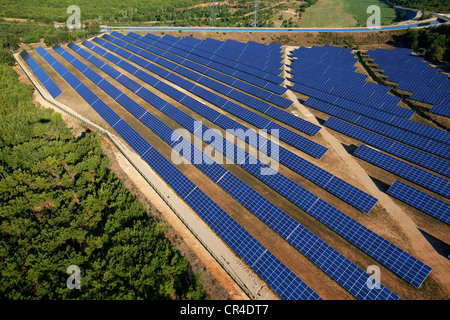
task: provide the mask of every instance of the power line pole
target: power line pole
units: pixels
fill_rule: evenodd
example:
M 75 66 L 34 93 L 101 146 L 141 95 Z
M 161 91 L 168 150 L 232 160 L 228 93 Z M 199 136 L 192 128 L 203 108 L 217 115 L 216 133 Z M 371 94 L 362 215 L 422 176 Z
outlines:
M 211 17 L 211 26 L 214 27 L 215 27 L 215 2 L 211 0 L 210 1 Z
M 255 0 L 255 5 L 254 20 L 253 27 L 257 28 L 255 27 L 257 27 L 257 22 L 258 14 L 257 16 L 258 6 L 258 0 Z

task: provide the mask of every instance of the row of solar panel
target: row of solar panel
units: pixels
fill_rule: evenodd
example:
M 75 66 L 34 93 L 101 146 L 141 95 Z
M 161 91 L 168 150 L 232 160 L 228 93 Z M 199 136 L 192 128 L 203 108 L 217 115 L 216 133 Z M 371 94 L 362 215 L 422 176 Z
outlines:
M 273 122 L 259 115 L 213 93 L 198 86 L 188 88 L 191 92 L 206 100 L 227 111 L 256 126 L 261 129 L 272 130 L 277 129 L 279 134 L 279 139 L 314 157 L 321 158 L 327 150 L 326 148 Z M 96 38 L 95 41 L 114 51 L 119 54 L 122 53 L 115 46 L 100 39 Z M 152 71 L 170 81 L 174 81 L 175 77 L 169 78 L 168 76 L 169 72 L 165 72 L 166 74 L 162 74 L 153 68 Z M 125 47 L 130 50 L 140 52 L 136 48 L 125 44 Z M 176 81 L 176 84 L 184 87 L 184 81 Z M 119 42 L 118 40 L 110 39 L 115 43 Z M 232 97 L 239 93 L 234 91 Z M 124 57 L 129 57 L 128 52 Z M 143 65 L 146 69 L 148 64 Z M 262 121 L 266 123 L 262 126 Z
M 198 81 L 201 75 L 186 69 L 182 68 L 178 68 L 179 66 L 172 64 L 168 61 L 158 59 L 150 53 L 140 52 L 140 54 L 151 60 L 156 61 L 160 64 L 164 66 L 173 70 L 177 69 L 177 72 L 194 80 Z M 215 71 L 196 64 L 188 60 L 183 60 L 178 62 L 185 66 L 195 70 L 203 74 L 216 78 L 221 81 L 225 81 L 224 80 L 225 75 Z M 259 93 L 263 94 L 266 99 L 285 108 L 292 104 L 292 101 L 272 94 L 266 91 L 264 91 Z M 247 84 L 246 83 L 233 78 L 230 78 L 232 84 L 240 89 L 249 91 L 250 89 L 254 89 L 257 87 L 252 87 Z M 251 107 L 257 103 L 263 107 L 270 108 L 271 106 L 257 99 L 253 98 L 250 105 Z M 295 120 L 291 117 L 292 120 L 291 123 L 297 122 L 305 122 L 300 119 L 296 118 Z M 134 42 L 136 40 L 122 36 L 130 42 Z M 148 48 L 138 42 L 135 44 L 143 48 Z M 164 57 L 167 58 L 167 55 Z
M 305 47 L 301 47 L 294 50 L 291 55 L 294 57 L 302 58 L 306 56 L 307 57 L 313 55 L 315 55 L 321 59 L 328 57 L 332 57 L 341 61 L 345 63 L 346 61 L 347 66 L 354 66 L 354 56 L 349 49 L 328 45 L 323 46 L 313 46 L 309 48 Z
M 207 161 L 208 165 L 198 164 L 197 167 L 270 227 L 284 238 L 290 237 L 288 241 L 302 253 L 326 272 L 339 283 L 344 286 L 359 299 L 398 299 L 398 297 L 381 285 L 380 290 L 372 291 L 367 285 L 370 276 L 346 258 L 267 200 L 224 168 L 209 158 Z M 149 113 L 145 113 L 145 116 L 153 118 L 149 120 L 143 120 L 142 111 L 135 113 L 135 108 L 130 109 L 128 104 L 119 102 L 118 96 L 124 97 L 132 101 L 129 97 L 121 93 L 117 96 L 118 91 L 112 95 L 109 89 L 112 85 L 105 80 L 99 83 L 100 87 L 146 125 L 166 142 L 172 146 L 174 132 L 161 121 Z M 186 123 L 187 115 L 168 104 L 164 109 L 165 113 L 181 124 L 185 124 L 187 128 L 194 128 L 195 119 L 189 117 L 190 123 Z M 190 149 L 188 158 L 193 163 L 192 155 L 200 151 L 186 141 L 183 150 Z M 74 56 L 68 57 L 60 47 L 54 49 L 68 60 L 73 62 Z M 134 86 L 128 86 L 130 90 L 134 91 Z M 120 75 L 119 79 L 125 77 Z M 85 66 L 81 70 L 85 70 Z M 205 155 L 202 154 L 204 160 Z
M 232 49 L 234 50 L 234 55 L 237 55 L 237 59 L 234 59 L 234 61 L 251 66 L 258 68 L 263 69 L 275 75 L 279 75 L 279 70 L 282 64 L 282 59 L 281 46 L 270 46 L 259 44 L 255 42 L 249 41 L 244 48 L 235 48 L 233 49 L 228 46 L 229 50 L 222 56 L 232 59 L 233 58 L 228 55 Z M 214 53 L 216 56 L 223 53 L 220 52 L 221 48 L 217 49 Z M 223 48 L 228 45 L 230 41 L 226 41 L 222 47 Z M 198 48 L 206 42 L 202 42 L 197 48 Z
M 354 125 L 332 117 L 331 117 L 325 122 L 325 126 L 349 136 L 394 155 L 440 174 L 450 177 L 450 162 L 403 144 L 399 143 L 387 138 Z
M 450 133 L 446 131 L 425 125 L 411 120 L 396 116 L 374 108 L 359 104 L 355 102 L 320 93 L 318 90 L 310 90 L 308 92 L 310 96 L 315 98 L 320 97 L 319 99 L 337 106 L 351 111 L 394 126 L 440 142 L 449 145 L 450 143 Z
M 324 188 L 328 191 L 364 212 L 368 213 L 373 207 L 378 200 L 351 185 L 309 162 L 280 146 L 280 152 L 279 161 L 306 178 Z M 181 95 L 179 98 L 182 104 L 203 116 L 209 120 L 225 129 L 235 128 L 242 129 L 243 140 L 245 138 L 245 132 L 248 132 L 247 128 L 223 115 L 207 107 L 198 101 L 188 96 L 181 99 Z M 85 40 L 85 45 L 107 58 L 110 54 L 103 50 L 99 51 L 96 47 Z M 146 81 L 148 80 L 137 72 L 135 75 Z M 195 87 L 201 91 L 209 92 L 199 87 Z M 103 63 L 99 62 L 97 64 L 101 67 Z M 152 81 L 148 83 L 152 86 Z M 333 179 L 333 183 L 328 183 Z M 258 147 L 256 144 L 252 146 Z M 169 95 L 172 92 L 168 91 Z M 253 142 L 249 141 L 250 145 Z
M 429 81 L 428 82 L 424 82 L 420 81 L 421 77 L 412 78 L 411 76 L 408 80 L 409 81 L 404 81 L 404 79 L 401 80 L 403 81 L 399 81 L 398 80 L 399 84 L 397 88 L 408 91 L 412 91 L 410 90 L 403 89 L 401 88 L 409 86 L 416 87 L 420 87 L 427 88 L 434 91 L 435 90 L 448 93 L 450 89 L 447 85 L 447 76 L 443 74 L 437 73 L 439 77 L 435 76 Z
M 387 80 L 400 83 L 397 87 L 402 90 L 409 91 L 413 93 L 410 97 L 411 99 L 439 106 L 438 108 L 432 108 L 430 112 L 440 111 L 443 106 L 450 106 L 450 100 L 449 96 L 450 88 L 450 83 L 447 79 L 447 75 L 437 73 L 435 68 L 430 68 L 428 62 L 422 61 L 422 58 L 411 56 L 410 52 L 406 51 L 386 50 L 378 49 L 374 51 L 368 51 L 369 56 L 374 59 L 374 63 L 378 64 L 378 68 L 384 70 L 384 73 L 388 75 Z M 450 114 L 450 112 L 439 112 L 442 115 Z M 399 65 L 399 59 L 401 62 L 401 68 Z
M 217 62 L 205 59 L 175 48 L 168 48 L 169 51 L 165 51 L 161 52 L 157 50 L 149 44 L 145 37 L 137 35 L 130 37 L 120 34 L 114 33 L 115 36 L 153 53 L 164 55 L 165 58 L 204 74 L 206 70 L 219 70 L 214 73 L 211 72 L 209 76 L 221 81 L 229 84 L 239 89 L 249 92 L 256 96 L 269 102 L 284 108 L 288 108 L 293 102 L 280 96 L 285 93 L 287 89 L 262 79 L 255 79 L 252 75 L 221 65 Z M 252 91 L 248 91 L 250 87 Z
M 256 211 L 254 213 L 281 235 L 285 237 L 289 235 L 290 242 L 302 252 L 307 248 L 306 252 L 315 252 L 314 255 L 308 256 L 312 261 L 317 263 L 322 262 L 321 258 L 328 256 L 323 254 L 319 254 L 320 250 L 310 251 L 312 243 L 314 243 L 323 250 L 326 244 L 322 243 L 320 239 L 315 239 L 313 234 L 310 236 L 314 238 L 314 242 L 304 243 L 301 247 L 292 240 L 297 239 L 296 232 L 302 230 L 303 234 L 308 232 L 294 222 L 287 230 L 286 227 L 290 225 L 286 221 L 287 217 L 283 218 L 274 219 L 274 212 L 271 212 L 270 217 L 266 215 L 265 210 L 270 207 L 269 204 L 265 204 L 265 199 L 251 190 L 248 186 L 242 184 L 236 179 L 228 183 L 225 175 L 226 171 L 217 173 L 218 169 L 214 170 L 208 167 L 208 170 L 213 170 L 213 172 L 209 171 L 203 171 L 207 174 L 214 180 L 220 178 L 219 186 L 221 186 L 236 198 L 251 208 L 264 208 L 264 212 Z M 332 260 L 318 265 L 324 267 L 326 271 L 332 270 L 334 272 L 329 276 L 338 275 L 338 282 L 350 290 L 356 297 L 362 299 L 369 298 L 379 298 L 387 295 L 391 298 L 395 298 L 395 295 L 391 295 L 389 292 L 377 291 L 378 295 L 373 295 L 374 292 L 366 291 L 362 290 L 354 284 L 350 285 L 345 277 L 343 278 L 341 272 L 337 272 Z M 182 116 L 178 113 L 167 111 L 168 107 L 163 108 L 174 120 L 177 119 L 180 124 L 185 123 L 187 129 L 194 126 L 185 122 L 186 115 Z M 346 268 L 350 268 L 351 272 L 347 274 L 354 276 L 354 272 L 361 274 L 357 278 L 361 277 L 367 281 L 367 275 L 351 263 L 345 263 Z M 170 143 L 172 136 L 170 132 L 163 131 L 160 135 L 166 142 Z M 153 126 L 157 127 L 158 132 L 165 125 L 154 122 Z M 326 249 L 328 253 L 333 252 L 333 250 Z M 340 265 L 343 259 L 338 259 Z M 141 113 L 134 115 L 138 117 Z M 134 87 L 129 88 L 134 91 Z M 195 121 L 193 118 L 191 122 Z
M 342 87 L 345 89 L 353 88 L 355 92 L 366 97 L 382 99 L 384 101 L 388 97 L 393 106 L 396 106 L 401 99 L 391 95 L 387 95 L 391 88 L 366 81 L 367 76 L 349 70 L 344 72 L 345 69 L 340 70 L 333 66 L 329 66 L 325 72 L 319 72 L 319 70 L 315 70 L 309 66 L 313 63 L 309 61 L 306 65 L 299 66 L 292 71 L 299 73 L 290 80 L 295 81 L 305 81 L 310 79 L 314 81 L 323 83 L 326 82 L 337 87 Z M 316 88 L 321 88 L 320 86 Z
M 332 65 L 319 65 L 309 61 L 297 60 L 291 64 L 291 71 L 288 72 L 297 76 L 306 76 L 311 74 L 315 77 L 328 77 L 342 79 L 345 83 L 349 83 L 353 82 L 359 84 L 363 84 L 367 76 L 357 73 L 353 72 L 353 70 L 346 70 L 342 68 Z
M 435 86 L 434 88 L 449 92 L 448 91 L 448 86 L 446 89 L 446 76 L 442 74 L 436 73 L 436 71 L 425 72 L 421 72 L 407 71 L 401 69 L 397 69 L 389 67 L 385 70 L 387 77 L 386 79 L 392 82 L 402 83 L 404 82 L 413 84 L 422 85 L 431 88 L 431 86 Z M 419 76 L 422 81 L 420 81 L 416 78 Z
M 314 68 L 324 69 L 325 71 L 326 67 L 330 67 L 343 70 L 346 73 L 354 72 L 356 69 L 355 65 L 357 61 L 353 55 L 338 55 L 331 53 L 322 54 L 319 52 L 308 49 L 308 50 L 300 55 L 299 56 L 295 50 L 290 56 L 293 61 L 290 65 L 299 67 L 304 66 L 308 63 L 312 63 Z
M 450 160 L 450 146 L 427 138 L 405 130 L 396 127 L 353 112 L 314 98 L 310 98 L 304 102 L 305 105 L 333 116 L 371 131 L 382 135 L 389 138 L 403 143 L 446 159 Z
M 387 193 L 392 196 L 438 219 L 446 223 L 446 224 L 450 224 L 450 205 L 443 201 L 414 188 L 397 180 L 388 190 Z
M 222 46 L 215 51 L 209 53 L 205 51 L 201 51 L 201 45 L 198 45 L 196 49 L 181 43 L 181 39 L 168 35 L 166 35 L 158 41 L 165 41 L 165 43 L 170 45 L 176 43 L 180 43 L 184 48 L 183 50 L 190 52 L 196 51 L 200 56 L 208 57 L 212 60 L 217 61 L 234 68 L 237 66 L 237 69 L 244 71 L 250 74 L 258 74 L 258 77 L 264 78 L 268 77 L 272 78 L 274 83 L 281 83 L 278 76 L 282 63 L 281 64 L 282 58 L 281 47 L 274 49 L 270 46 L 261 46 L 257 44 L 258 49 L 254 47 L 256 43 L 248 42 L 244 44 L 233 40 L 228 40 L 224 42 Z M 251 60 L 250 64 L 254 64 L 254 60 L 258 60 L 258 69 L 243 63 L 248 62 L 241 58 L 248 56 Z M 260 68 L 269 64 L 274 66 L 274 74 L 262 71 Z
M 280 67 L 280 59 L 276 62 L 274 62 L 265 55 L 260 54 L 265 50 L 261 50 L 261 46 L 253 42 L 249 42 L 248 45 L 249 50 L 245 50 L 247 54 L 243 55 L 240 55 L 238 59 L 234 61 L 243 63 L 260 69 L 262 65 L 263 66 L 275 65 L 278 70 Z M 218 40 L 208 38 L 198 43 L 197 48 L 206 52 L 209 52 L 213 54 L 219 54 L 220 48 L 224 46 L 224 43 Z M 272 68 L 268 69 L 262 69 L 267 71 L 272 73 Z M 278 55 L 280 55 L 279 50 L 278 51 Z M 277 48 L 280 49 L 280 47 Z
M 70 72 L 43 49 L 38 50 L 48 62 L 54 66 L 58 65 L 59 72 L 86 101 L 110 124 L 175 191 L 229 244 L 249 265 L 253 267 L 272 288 L 284 299 L 321 299 L 318 295 L 276 258 L 254 238 L 219 207 L 196 186 L 190 181 L 172 164 L 138 134 L 83 84 L 77 84 L 72 81 L 73 75 L 69 76 Z M 266 270 L 262 272 L 263 267 L 270 267 L 274 268 L 270 273 Z M 101 108 L 96 104 L 102 104 Z
M 134 87 L 132 87 L 132 90 L 134 90 Z M 299 198 L 297 197 L 296 197 L 297 199 Z M 120 76 L 119 79 L 121 78 Z M 168 136 L 167 134 L 166 136 Z
M 372 148 L 364 145 L 361 145 L 358 149 L 354 151 L 353 155 L 386 170 L 410 181 L 448 198 L 450 198 L 450 181 L 439 176 L 422 169 L 403 161 Z
M 436 91 L 440 94 L 447 95 L 447 97 L 450 92 L 445 87 L 439 88 L 439 84 L 433 81 L 425 84 L 420 82 L 421 81 L 413 82 L 412 81 L 408 82 L 403 81 L 397 85 L 397 88 L 401 90 L 413 92 L 418 90 L 422 90 L 423 91 L 429 89 L 432 91 Z M 447 81 L 449 80 L 444 80 Z
M 253 162 L 258 162 L 260 167 L 246 164 L 242 166 L 245 169 L 296 205 L 334 231 L 354 245 L 384 265 L 401 277 L 418 288 L 432 269 L 418 260 L 345 214 L 286 177 L 254 159 Z M 272 174 L 268 174 L 261 169 L 268 171 L 272 170 Z
M 405 117 L 411 115 L 411 110 L 407 113 L 397 105 L 402 100 L 399 98 L 385 93 L 387 92 L 376 92 L 370 84 L 370 82 L 365 82 L 364 86 L 356 86 L 349 84 L 345 84 L 338 79 L 332 78 L 323 79 L 323 82 L 312 75 L 304 75 L 304 76 L 291 79 L 294 83 L 305 85 L 339 97 L 375 108 L 389 111 L 392 113 L 405 115 Z
M 175 47 L 207 60 L 216 61 L 222 64 L 222 65 L 230 67 L 236 70 L 240 70 L 250 74 L 269 81 L 275 84 L 281 84 L 284 80 L 278 76 L 281 72 L 280 70 L 281 64 L 273 70 L 274 66 L 265 66 L 265 64 L 259 64 L 254 67 L 247 64 L 240 63 L 234 60 L 228 55 L 216 55 L 212 53 L 204 51 L 203 49 L 196 44 L 191 44 L 182 43 L 184 40 L 172 41 L 163 38 L 155 39 L 154 36 L 149 34 L 144 37 L 153 40 L 153 42 L 147 42 L 153 45 L 158 46 L 162 41 L 166 40 L 165 45 L 175 46 Z M 134 37 L 136 34 L 131 32 L 127 35 Z M 264 71 L 265 68 L 268 71 Z
M 39 65 L 29 54 L 28 52 L 24 50 L 20 54 L 20 55 L 24 61 L 25 61 L 32 71 L 54 99 L 59 96 L 62 92 L 61 90 L 47 74 Z
M 293 59 L 293 65 L 298 64 L 302 64 L 306 62 L 311 62 L 318 65 L 331 65 L 342 69 L 347 71 L 350 70 L 355 71 L 356 69 L 355 65 L 356 61 L 353 55 L 339 55 L 327 53 L 323 54 L 319 52 L 306 49 L 308 50 L 301 53 L 297 51 L 293 51 L 289 58 Z M 330 62 L 333 61 L 334 63 Z
M 174 59 L 180 59 L 176 55 L 180 56 L 186 59 L 193 61 L 202 66 L 206 66 L 211 69 L 219 71 L 225 75 L 231 76 L 247 82 L 262 89 L 281 95 L 286 92 L 286 88 L 279 86 L 284 80 L 281 78 L 277 77 L 278 81 L 274 82 L 265 75 L 261 78 L 254 73 L 252 74 L 244 72 L 237 68 L 237 66 L 231 67 L 214 58 L 207 55 L 204 57 L 194 50 L 188 51 L 182 49 L 179 45 L 175 44 L 174 46 L 169 46 L 164 49 L 168 51 L 164 54 L 165 58 L 173 60 Z M 127 36 L 113 32 L 113 35 L 119 38 L 125 39 L 129 42 L 134 43 L 138 45 L 139 44 L 124 37 L 136 39 L 146 43 L 146 44 L 150 46 L 146 46 L 145 49 L 151 52 L 162 55 L 164 51 L 162 52 L 155 50 L 152 46 L 157 46 L 158 42 L 150 41 L 145 37 L 130 32 Z M 166 53 L 168 52 L 173 53 L 171 54 Z
M 428 103 L 433 104 L 439 104 L 446 100 L 450 100 L 450 92 L 448 92 L 441 90 L 410 83 L 402 82 L 396 88 L 401 90 L 408 91 L 414 93 L 410 97 L 411 99 Z
M 361 95 L 370 96 L 368 97 L 377 96 L 384 97 L 390 90 L 390 88 L 366 81 L 365 77 L 362 77 L 358 80 L 349 80 L 343 71 L 338 73 L 334 72 L 328 72 L 328 74 L 320 75 L 316 72 L 307 70 L 307 68 L 302 67 L 298 69 L 302 74 L 294 76 L 299 80 L 304 81 L 309 80 L 317 82 L 325 82 L 329 85 L 333 85 L 337 87 L 343 86 L 345 88 L 351 88 L 350 84 L 355 83 L 358 88 L 357 92 Z M 394 96 L 389 96 L 392 98 Z
M 402 65 L 415 68 L 420 72 L 424 72 L 429 73 L 433 72 L 436 73 L 436 69 L 430 69 L 429 67 L 430 63 L 425 61 L 422 57 L 418 56 L 413 56 L 412 51 L 408 51 L 388 50 L 379 48 L 375 50 L 370 50 L 365 53 L 371 57 L 374 57 L 380 60 L 383 66 L 394 67 L 400 70 Z M 400 61 L 402 64 L 395 66 L 396 61 Z
M 444 104 L 446 105 L 437 105 L 433 106 L 430 110 L 430 112 L 435 114 L 440 115 L 447 117 L 450 117 L 450 108 L 449 104 Z
M 355 99 L 349 100 L 346 98 L 337 96 L 306 85 L 295 83 L 291 88 L 292 91 L 298 92 L 310 97 L 313 97 L 323 101 L 329 102 L 334 104 L 339 98 L 358 103 L 362 103 L 359 101 L 355 101 Z M 416 112 L 405 108 L 399 107 L 394 107 L 387 105 L 369 105 L 370 100 L 366 100 L 366 102 L 362 104 L 379 110 L 400 117 L 408 119 Z

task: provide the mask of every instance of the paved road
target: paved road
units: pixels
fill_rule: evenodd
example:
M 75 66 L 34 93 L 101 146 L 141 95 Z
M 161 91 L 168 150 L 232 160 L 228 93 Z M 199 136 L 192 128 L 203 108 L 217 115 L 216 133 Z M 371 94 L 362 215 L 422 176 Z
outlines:
M 180 30 L 187 31 L 210 31 L 233 32 L 241 31 L 242 32 L 291 32 L 356 32 L 379 31 L 399 30 L 411 28 L 419 28 L 425 26 L 418 24 L 401 25 L 393 26 L 388 26 L 375 29 L 367 28 L 340 28 L 342 29 L 334 28 L 204 28 L 182 27 L 123 27 L 101 26 L 101 31 L 107 31 L 111 30 L 122 31 L 176 31 Z M 442 24 L 438 21 L 431 21 L 428 26 L 432 26 Z

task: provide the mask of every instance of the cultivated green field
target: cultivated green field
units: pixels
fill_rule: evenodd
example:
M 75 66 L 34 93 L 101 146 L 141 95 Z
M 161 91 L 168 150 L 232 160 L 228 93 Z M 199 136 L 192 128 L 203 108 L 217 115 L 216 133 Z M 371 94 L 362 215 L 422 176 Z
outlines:
M 370 5 L 378 5 L 381 10 L 381 24 L 390 24 L 396 17 L 395 10 L 388 7 L 384 2 L 376 0 L 319 0 L 316 4 L 306 10 L 300 22 L 300 27 L 312 28 L 316 27 L 327 28 L 352 27 L 365 27 L 368 19 L 370 15 L 365 12 Z

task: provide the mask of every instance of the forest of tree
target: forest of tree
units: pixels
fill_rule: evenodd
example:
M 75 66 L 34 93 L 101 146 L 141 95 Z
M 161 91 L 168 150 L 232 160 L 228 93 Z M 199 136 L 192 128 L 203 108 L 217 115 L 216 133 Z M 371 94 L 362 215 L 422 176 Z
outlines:
M 196 0 L 192 1 L 156 0 L 142 2 L 115 0 L 102 0 L 94 2 L 85 0 L 81 0 L 77 2 L 81 12 L 81 20 L 85 22 L 94 22 L 110 25 L 137 24 L 144 22 L 154 22 L 154 26 L 173 26 L 177 27 L 198 26 L 209 26 L 212 22 L 209 1 Z M 10 18 L 22 18 L 50 24 L 54 22 L 65 22 L 70 15 L 66 11 L 67 7 L 73 3 L 67 0 L 42 2 L 37 0 L 26 0 L 19 2 L 12 0 L 5 0 L 0 2 L 0 16 Z M 253 27 L 254 17 L 253 13 L 255 9 L 254 0 L 238 0 L 240 1 L 216 2 L 215 7 L 215 26 L 220 27 Z M 273 27 L 273 19 L 276 12 L 283 8 L 284 0 L 259 0 L 258 5 L 258 26 L 265 27 Z M 289 1 L 289 7 L 294 9 L 300 16 L 308 6 L 314 4 L 318 0 L 307 0 L 305 1 Z M 287 19 L 285 23 L 288 27 L 293 27 Z M 279 3 L 280 7 L 269 8 Z
M 426 58 L 436 62 L 450 61 L 450 25 L 441 25 L 437 27 L 422 29 L 408 29 L 404 36 L 405 41 L 408 46 L 415 51 L 424 54 Z
M 204 299 L 209 297 L 201 283 L 200 275 L 193 272 L 187 260 L 164 235 L 164 231 L 148 213 L 150 209 L 143 206 L 126 188 L 123 182 L 109 169 L 110 161 L 103 153 L 99 136 L 96 132 L 88 131 L 75 138 L 59 114 L 49 109 L 37 108 L 32 102 L 33 87 L 19 81 L 18 74 L 13 70 L 14 59 L 9 51 L 10 44 L 7 40 L 14 35 L 20 38 L 31 36 L 32 31 L 21 33 L 2 34 L 0 51 L 0 299 Z M 78 265 L 81 271 L 81 290 L 69 290 L 66 285 L 69 265 Z
M 30 19 L 41 22 L 65 22 L 70 14 L 67 14 L 67 8 L 72 5 L 76 5 L 80 8 L 82 21 L 99 19 L 106 22 L 115 20 L 120 21 L 151 21 L 155 14 L 159 12 L 170 12 L 177 8 L 187 8 L 200 3 L 209 3 L 209 1 L 203 0 L 152 0 L 148 1 L 126 0 L 99 0 L 95 1 L 87 0 L 78 0 L 75 2 L 71 0 L 48 0 L 44 1 L 36 0 L 24 0 L 20 1 L 14 0 L 2 0 L 0 3 L 0 15 L 3 17 Z
M 450 1 L 446 0 L 384 0 L 388 5 L 395 6 L 401 6 L 405 7 L 436 12 L 443 12 L 450 13 Z
M 11 51 L 16 51 L 21 43 L 27 44 L 40 42 L 42 39 L 48 47 L 60 43 L 66 43 L 87 38 L 100 32 L 100 25 L 96 22 L 89 23 L 79 30 L 70 31 L 66 26 L 60 28 L 56 28 L 52 25 L 45 24 L 28 21 L 26 22 L 10 21 L 6 21 L 0 18 L 0 48 L 7 49 Z

